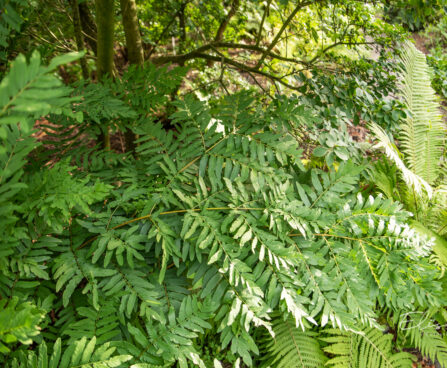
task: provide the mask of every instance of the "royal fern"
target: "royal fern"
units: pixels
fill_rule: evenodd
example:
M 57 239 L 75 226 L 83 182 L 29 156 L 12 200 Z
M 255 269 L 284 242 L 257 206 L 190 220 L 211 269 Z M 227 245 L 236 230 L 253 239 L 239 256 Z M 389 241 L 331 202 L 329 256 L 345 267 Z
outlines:
M 46 346 L 53 346 L 55 364 L 63 367 L 80 366 L 167 367 L 206 366 L 198 342 L 206 334 L 215 336 L 221 349 L 229 352 L 251 367 L 260 353 L 255 332 L 260 330 L 271 336 L 283 336 L 285 327 L 293 323 L 292 336 L 304 339 L 307 349 L 284 351 L 277 345 L 268 344 L 274 364 L 284 365 L 300 352 L 314 365 L 324 361 L 322 354 L 312 358 L 310 352 L 318 346 L 309 328 L 330 327 L 345 331 L 368 325 L 365 336 L 377 342 L 383 362 L 409 361 L 405 355 L 393 356 L 387 343 L 378 338 L 379 307 L 398 312 L 444 305 L 439 269 L 428 259 L 431 243 L 408 227 L 409 214 L 397 203 L 378 196 L 363 197 L 359 183 L 364 167 L 347 161 L 330 170 L 303 167 L 300 145 L 284 124 L 275 124 L 273 109 L 263 109 L 249 93 L 234 94 L 211 106 L 190 96 L 173 103 L 172 130 L 167 133 L 156 119 L 142 117 L 134 131 L 140 136 L 134 157 L 119 158 L 107 151 L 95 155 L 99 162 L 94 171 L 92 153 L 75 144 L 66 146 L 57 157 L 58 163 L 41 171 L 33 165 L 23 169 L 34 140 L 22 130 L 22 120 L 31 128 L 32 119 L 41 114 L 65 112 L 70 126 L 76 124 L 74 109 L 89 105 L 87 100 L 72 106 L 66 90 L 49 72 L 61 59 L 52 62 L 49 68 L 40 67 L 36 55 L 28 65 L 21 57 L 1 86 L 8 92 L 2 101 L 2 123 L 7 124 L 7 158 L 14 150 L 13 132 L 18 132 L 16 142 L 24 142 L 23 153 L 16 159 L 16 174 L 0 187 L 9 210 L 8 221 L 0 230 L 8 236 L 1 239 L 0 288 L 3 297 L 33 302 L 43 310 L 42 334 L 30 337 L 41 349 L 30 353 L 16 341 L 14 353 L 1 358 L 1 363 L 21 368 L 46 359 Z M 87 155 L 84 161 L 71 156 L 82 151 Z M 377 348 L 366 352 L 376 360 Z M 128 97 L 127 104 L 140 100 Z M 22 106 L 29 103 L 31 112 Z M 33 76 L 33 81 L 21 76 Z

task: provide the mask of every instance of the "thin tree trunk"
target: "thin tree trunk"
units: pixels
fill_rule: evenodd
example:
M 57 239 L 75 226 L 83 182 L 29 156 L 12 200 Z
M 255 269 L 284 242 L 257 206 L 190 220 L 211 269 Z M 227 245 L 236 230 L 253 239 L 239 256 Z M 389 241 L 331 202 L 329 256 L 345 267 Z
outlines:
M 82 29 L 85 36 L 85 40 L 96 56 L 97 52 L 97 29 L 96 24 L 90 11 L 87 1 L 84 1 L 78 4 L 79 10 Z
M 126 40 L 126 44 L 128 53 L 128 59 L 131 64 L 142 66 L 144 62 L 144 55 L 141 38 L 135 0 L 120 0 L 121 9 L 122 15 L 123 26 Z
M 240 0 L 233 0 L 231 4 L 231 6 L 227 15 L 221 23 L 216 34 L 215 38 L 215 42 L 221 41 L 223 37 L 224 32 L 226 29 L 231 19 L 236 13 L 240 3 Z
M 185 11 L 186 3 L 182 3 L 178 14 L 179 18 L 180 37 L 179 46 L 179 51 L 181 55 L 185 52 L 186 44 L 185 46 L 186 40 L 186 28 L 185 15 Z
M 137 10 L 135 0 L 120 0 L 123 25 L 126 41 L 129 63 L 143 68 L 144 60 L 144 50 L 143 50 L 137 14 Z M 135 142 L 137 138 L 135 134 L 131 129 L 129 125 L 124 134 L 127 152 L 133 152 L 135 149 Z
M 97 39 L 97 60 L 96 64 L 97 68 L 97 75 L 99 82 L 106 76 L 112 76 L 113 68 L 113 55 L 114 51 L 113 47 L 114 31 L 114 0 L 96 0 Z M 103 148 L 110 150 L 110 135 L 108 126 L 104 126 L 103 137 L 102 136 Z
M 215 36 L 214 41 L 214 42 L 218 42 L 222 40 L 223 36 L 224 33 L 232 17 L 235 15 L 240 4 L 240 0 L 233 0 L 227 15 L 220 24 Z M 207 66 L 210 67 L 214 65 L 213 61 L 208 61 Z
M 70 0 L 71 5 L 72 9 L 73 18 L 74 32 L 76 43 L 78 51 L 83 51 L 85 46 L 84 45 L 84 38 L 82 32 L 80 17 L 79 9 L 77 0 Z M 87 80 L 89 77 L 89 73 L 87 65 L 86 59 L 87 58 L 83 57 L 80 59 L 80 63 L 84 80 Z

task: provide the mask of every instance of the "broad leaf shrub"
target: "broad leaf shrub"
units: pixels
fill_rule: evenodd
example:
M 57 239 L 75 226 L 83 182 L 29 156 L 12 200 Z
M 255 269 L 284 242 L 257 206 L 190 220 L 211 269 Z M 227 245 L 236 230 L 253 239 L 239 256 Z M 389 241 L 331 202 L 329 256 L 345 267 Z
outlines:
M 37 145 L 30 131 L 32 119 L 52 112 L 62 114 L 73 125 L 83 117 L 72 113 L 70 92 L 50 73 L 58 63 L 72 60 L 70 56 L 53 61 L 48 68 L 41 66 L 37 53 L 28 62 L 20 55 L 0 85 L 1 161 L 0 284 L 0 360 L 5 367 L 171 367 L 204 366 L 201 337 L 215 335 L 221 348 L 237 357 L 236 364 L 299 367 L 341 366 L 349 358 L 346 346 L 351 342 L 363 348 L 354 356 L 361 366 L 411 367 L 410 355 L 392 349 L 390 335 L 382 332 L 385 317 L 443 307 L 445 300 L 438 268 L 430 262 L 431 240 L 418 235 L 406 224 L 410 215 L 397 202 L 377 196 L 362 196 L 359 183 L 364 167 L 349 161 L 340 161 L 336 169 L 323 170 L 302 165 L 302 151 L 295 134 L 307 126 L 298 116 L 277 115 L 274 106 L 264 109 L 251 94 L 243 92 L 229 96 L 212 106 L 188 96 L 174 103 L 175 111 L 171 116 L 174 129 L 166 131 L 153 115 L 142 117 L 134 131 L 140 136 L 135 155 L 117 158 L 112 152 L 102 152 L 100 162 L 85 155 L 81 165 L 74 164 L 83 148 L 61 150 L 57 164 L 36 170 L 34 165 L 27 165 L 27 155 Z M 435 339 L 436 345 L 425 349 L 439 358 L 446 343 Z M 291 337 L 303 343 L 294 349 L 283 342 Z M 416 329 L 411 333 L 420 335 L 413 345 L 418 347 L 424 333 Z

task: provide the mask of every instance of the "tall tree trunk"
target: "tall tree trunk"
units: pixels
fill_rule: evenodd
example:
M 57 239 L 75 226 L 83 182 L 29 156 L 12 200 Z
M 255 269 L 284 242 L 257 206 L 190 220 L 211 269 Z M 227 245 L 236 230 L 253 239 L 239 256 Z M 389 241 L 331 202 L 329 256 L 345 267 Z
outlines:
M 97 68 L 97 75 L 99 82 L 107 75 L 112 77 L 113 67 L 113 55 L 114 51 L 113 47 L 114 31 L 114 0 L 96 0 L 97 39 L 97 60 L 96 64 Z M 110 149 L 110 135 L 108 126 L 104 126 L 104 128 L 102 140 L 104 149 Z
M 97 53 L 97 29 L 96 24 L 90 11 L 89 6 L 87 1 L 84 1 L 78 4 L 79 10 L 82 29 L 85 36 L 85 40 L 89 47 L 90 47 L 96 56 Z
M 70 0 L 71 5 L 72 9 L 73 20 L 74 32 L 76 43 L 78 51 L 84 50 L 84 38 L 82 32 L 81 22 L 80 17 L 78 2 L 77 0 Z M 86 60 L 85 56 L 80 59 L 80 63 L 84 80 L 86 80 L 89 78 L 89 74 Z
M 143 67 L 144 59 L 144 52 L 140 32 L 135 0 L 120 0 L 123 26 L 125 34 L 128 57 L 130 64 L 136 65 L 139 67 Z M 125 135 L 126 151 L 131 152 L 135 150 L 136 135 L 128 125 Z

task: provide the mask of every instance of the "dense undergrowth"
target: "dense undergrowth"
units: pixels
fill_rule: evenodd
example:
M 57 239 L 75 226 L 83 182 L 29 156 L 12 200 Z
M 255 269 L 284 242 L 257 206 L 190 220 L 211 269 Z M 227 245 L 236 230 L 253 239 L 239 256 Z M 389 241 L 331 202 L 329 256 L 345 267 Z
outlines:
M 82 85 L 73 89 L 63 86 L 50 72 L 58 65 L 74 58 L 70 55 L 54 60 L 45 68 L 36 52 L 28 62 L 19 55 L 1 85 L 2 162 L 1 285 L 0 337 L 3 365 L 10 367 L 41 367 L 50 358 L 50 367 L 180 366 L 213 364 L 220 367 L 217 357 L 255 366 L 345 366 L 354 359 L 369 366 L 403 367 L 411 365 L 412 356 L 401 349 L 413 346 L 444 365 L 447 360 L 447 346 L 433 324 L 442 319 L 445 300 L 441 267 L 430 259 L 432 240 L 409 226 L 411 215 L 396 201 L 364 192 L 366 162 L 358 155 L 338 152 L 319 167 L 307 164 L 299 141 L 321 117 L 294 97 L 281 97 L 265 108 L 249 93 L 236 93 L 210 105 L 188 96 L 176 101 L 170 130 L 139 111 L 149 104 L 164 104 L 164 96 L 179 83 L 178 70 L 171 71 L 162 81 L 152 80 L 155 93 L 144 98 L 135 87 L 133 95 L 125 95 L 128 104 L 101 87 L 99 108 L 97 87 L 91 98 Z M 123 155 L 74 144 L 70 129 L 84 121 L 84 129 L 95 132 L 95 122 L 114 116 L 138 118 L 138 143 L 135 154 Z M 27 164 L 27 156 L 37 150 L 32 128 L 33 119 L 47 114 L 71 140 L 56 142 L 57 161 L 43 169 L 48 156 L 43 154 Z M 205 355 L 203 348 L 213 340 L 217 350 Z
M 66 53 L 46 61 L 37 50 L 27 57 L 19 53 L 5 70 L 0 89 L 0 363 L 4 368 L 203 367 L 307 367 L 413 367 L 421 356 L 447 368 L 446 312 L 447 218 L 446 129 L 435 92 L 446 98 L 442 63 L 426 57 L 409 42 L 384 46 L 374 60 L 353 55 L 350 43 L 322 67 L 292 73 L 295 85 L 285 78 L 285 89 L 253 85 L 237 90 L 222 66 L 207 65 L 221 74 L 216 83 L 226 91 L 224 95 L 195 86 L 187 65 L 160 67 L 149 62 L 121 69 L 114 79 L 104 74 L 96 84 L 87 79 L 64 84 L 57 73 L 77 74 L 75 66 L 84 53 Z M 298 16 L 309 22 L 310 41 L 301 46 L 323 59 L 316 47 L 322 35 L 314 18 L 332 13 L 336 21 L 346 5 L 351 17 L 362 25 L 369 21 L 368 6 L 341 2 L 340 7 L 310 7 Z M 387 14 L 415 29 L 429 23 L 441 6 L 438 2 L 425 14 L 418 0 L 410 10 L 405 2 L 397 1 Z M 19 50 L 21 26 L 34 27 L 21 0 L 10 2 L 23 12 L 5 13 L 10 26 L 0 29 Z M 280 17 L 273 12 L 262 20 L 268 29 Z M 200 9 L 187 9 L 195 20 L 201 18 Z M 112 147 L 101 147 L 110 131 Z M 377 23 L 372 26 L 378 34 L 388 27 Z M 350 39 L 364 44 L 363 36 L 349 34 Z M 232 38 L 244 34 L 230 27 Z M 327 72 L 336 62 L 347 65 Z M 148 34 L 159 32 L 156 27 L 143 30 Z M 205 18 L 202 29 L 213 29 Z M 331 25 L 340 28 L 346 17 Z M 256 11 L 241 17 L 248 21 Z M 213 6 L 200 4 L 212 12 Z

